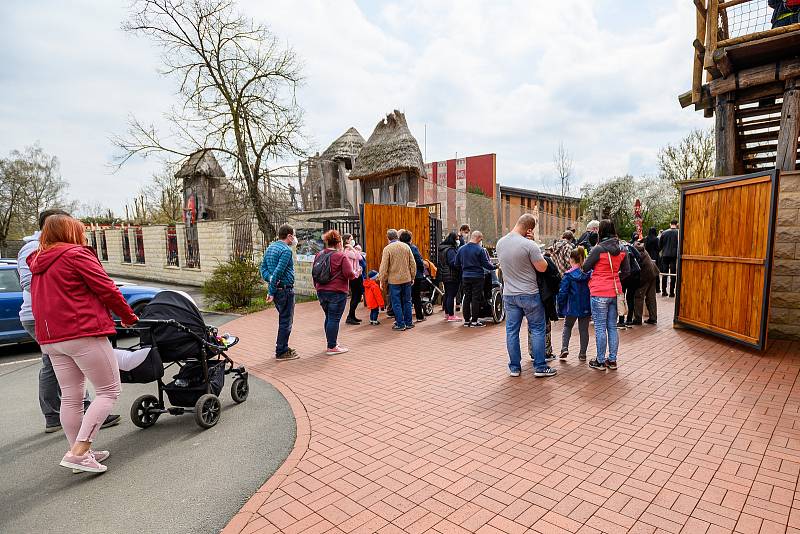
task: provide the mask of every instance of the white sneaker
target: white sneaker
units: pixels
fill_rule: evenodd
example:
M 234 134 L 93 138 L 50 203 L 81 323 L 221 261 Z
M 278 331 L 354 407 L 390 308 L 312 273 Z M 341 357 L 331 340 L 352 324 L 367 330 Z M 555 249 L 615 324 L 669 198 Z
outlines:
M 332 349 L 328 349 L 326 352 L 327 355 L 336 355 L 345 353 L 349 352 L 349 349 L 344 347 L 338 346 Z
M 520 371 L 515 371 L 509 370 L 509 376 L 512 377 L 518 377 L 522 374 L 521 373 Z

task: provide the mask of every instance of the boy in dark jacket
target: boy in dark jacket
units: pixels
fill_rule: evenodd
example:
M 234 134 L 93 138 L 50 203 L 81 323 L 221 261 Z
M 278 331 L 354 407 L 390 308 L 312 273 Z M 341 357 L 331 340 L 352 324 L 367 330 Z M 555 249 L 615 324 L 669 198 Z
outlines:
M 646 322 L 648 324 L 656 324 L 657 320 L 657 306 L 656 301 L 657 287 L 659 276 L 659 271 L 657 266 L 641 243 L 637 243 L 636 248 L 641 257 L 641 263 L 640 284 L 635 296 L 634 313 L 634 325 L 642 325 L 644 306 L 646 301 L 649 317 Z
M 580 350 L 578 357 L 580 361 L 585 361 L 589 339 L 589 326 L 591 315 L 590 294 L 588 284 L 589 274 L 582 271 L 581 267 L 585 256 L 583 247 L 579 247 L 570 253 L 570 262 L 571 268 L 563 275 L 557 299 L 559 317 L 565 317 L 565 322 L 562 333 L 562 346 L 560 354 L 560 359 L 566 359 L 569 353 L 568 349 L 573 326 L 577 320 L 580 339 Z

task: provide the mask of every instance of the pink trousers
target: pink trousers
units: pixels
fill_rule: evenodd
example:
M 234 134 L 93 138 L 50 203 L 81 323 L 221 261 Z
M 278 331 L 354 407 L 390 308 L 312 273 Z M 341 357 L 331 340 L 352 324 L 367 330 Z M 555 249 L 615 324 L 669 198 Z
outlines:
M 100 427 L 110 413 L 113 406 L 120 393 L 120 380 L 118 363 L 109 340 L 104 337 L 86 337 L 73 340 L 43 345 L 42 350 L 49 355 L 62 392 L 60 415 L 61 423 L 71 448 L 76 441 L 92 441 Z M 84 415 L 83 404 L 85 384 L 87 377 L 95 388 L 96 396 Z

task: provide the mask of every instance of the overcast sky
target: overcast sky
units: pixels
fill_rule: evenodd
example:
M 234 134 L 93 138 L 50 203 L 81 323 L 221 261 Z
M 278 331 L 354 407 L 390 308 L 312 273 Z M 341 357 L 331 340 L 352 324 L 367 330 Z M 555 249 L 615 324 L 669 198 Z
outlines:
M 496 152 L 499 183 L 541 190 L 544 181 L 553 179 L 552 154 L 561 140 L 573 155 L 578 184 L 621 174 L 655 173 L 658 147 L 677 141 L 693 128 L 712 126 L 700 113 L 679 108 L 676 95 L 690 88 L 694 6 L 685 0 L 561 0 L 481 1 L 459 0 L 392 1 L 314 0 L 240 0 L 240 11 L 267 25 L 302 58 L 306 82 L 299 95 L 312 150 L 321 150 L 352 125 L 367 138 L 382 115 L 396 108 L 404 112 L 429 161 Z M 161 114 L 177 101 L 175 80 L 158 75 L 159 53 L 145 38 L 129 35 L 119 30 L 129 3 L 123 0 L 3 0 L 0 4 L 0 65 L 0 150 L 2 154 L 38 141 L 46 151 L 59 157 L 73 197 L 85 203 L 99 202 L 119 211 L 160 165 L 157 160 L 133 160 L 115 175 L 109 167 L 115 152 L 108 137 L 124 132 L 129 114 L 159 125 Z M 423 127 L 427 125 L 427 146 L 423 147 Z

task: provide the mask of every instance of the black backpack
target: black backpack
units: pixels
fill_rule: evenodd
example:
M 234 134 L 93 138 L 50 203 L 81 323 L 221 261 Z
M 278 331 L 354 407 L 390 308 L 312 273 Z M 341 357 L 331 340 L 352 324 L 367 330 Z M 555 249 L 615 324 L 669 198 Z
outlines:
M 328 283 L 332 280 L 331 265 L 331 257 L 334 251 L 328 250 L 323 250 L 315 259 L 312 268 L 312 278 L 315 284 L 323 285 Z

